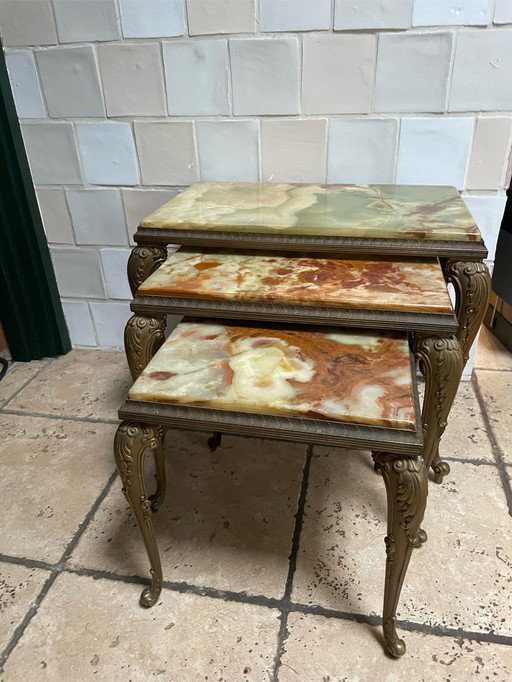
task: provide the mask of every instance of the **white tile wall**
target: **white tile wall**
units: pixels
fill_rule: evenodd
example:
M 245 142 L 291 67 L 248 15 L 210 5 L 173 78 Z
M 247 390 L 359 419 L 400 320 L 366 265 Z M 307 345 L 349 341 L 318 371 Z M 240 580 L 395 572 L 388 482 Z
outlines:
M 0 32 L 7 49 L 8 68 L 45 226 L 52 249 L 75 343 L 120 343 L 126 310 L 116 302 L 128 295 L 124 281 L 124 258 L 140 219 L 196 180 L 375 182 L 452 184 L 471 193 L 468 199 L 492 247 L 512 167 L 512 0 L 52 0 L 0 0 Z M 108 310 L 119 316 L 119 335 L 109 339 Z M 97 301 L 111 297 L 116 304 L 112 309 Z
M 260 30 L 264 32 L 305 31 L 330 29 L 332 25 L 332 0 L 259 0 L 259 8 Z
M 5 55 L 10 79 L 11 87 L 14 97 L 17 113 L 20 118 L 45 118 L 46 114 L 41 91 L 39 79 L 36 68 L 34 55 L 31 50 L 23 49 L 21 50 L 6 50 Z
M 414 0 L 413 22 L 413 26 L 463 25 L 474 25 L 487 26 L 491 19 L 491 15 L 493 4 L 493 0 Z
M 99 45 L 97 49 L 107 113 L 108 117 L 121 116 L 162 116 L 166 115 L 162 59 L 160 47 L 157 43 L 147 43 L 125 44 L 119 44 Z
M 146 185 L 188 185 L 199 180 L 193 131 L 193 123 L 186 122 L 151 123 L 140 122 L 134 124 L 142 181 Z
M 413 0 L 335 0 L 335 7 L 334 30 L 387 29 L 403 29 L 411 26 Z
M 101 122 L 97 123 L 77 123 L 76 127 L 81 157 L 86 178 L 90 184 L 116 185 L 135 185 L 139 183 L 139 174 L 132 128 L 130 123 L 120 122 Z
M 458 33 L 455 54 L 449 110 L 454 112 L 467 111 L 490 111 L 495 110 L 512 111 L 512 88 L 504 86 L 512 81 L 512 29 L 482 30 L 463 30 Z
M 54 244 L 74 244 L 75 242 L 71 219 L 66 200 L 65 191 L 61 188 L 39 188 L 37 191 L 37 198 L 46 235 L 49 243 Z
M 228 93 L 228 84 L 229 78 L 227 41 L 223 39 L 183 41 L 164 42 L 163 50 L 169 114 L 177 116 L 188 115 L 225 115 L 230 113 Z
M 213 34 L 253 33 L 256 29 L 255 0 L 187 0 L 188 27 L 190 36 Z
M 341 35 L 304 35 L 303 43 L 302 111 L 307 114 L 346 113 L 366 113 L 370 110 L 373 77 L 375 65 L 376 43 L 375 36 L 363 34 Z
M 357 184 L 378 183 L 393 183 L 397 138 L 397 120 L 391 119 L 373 121 L 365 119 L 353 119 L 344 118 L 331 121 L 330 126 L 327 174 L 327 183 L 353 183 Z
M 98 72 L 92 46 L 59 47 L 37 50 L 35 54 L 49 114 L 53 118 L 66 117 L 103 117 L 105 113 Z
M 127 262 L 131 251 L 128 249 L 109 249 L 105 248 L 100 250 L 100 254 L 106 285 L 108 298 L 131 300 L 132 297 L 127 277 Z
M 96 346 L 97 344 L 92 321 L 88 304 L 84 301 L 63 301 L 63 309 L 72 344 L 79 346 Z
M 396 182 L 404 184 L 451 185 L 460 189 L 464 188 L 464 182 L 473 133 L 474 119 L 466 117 L 458 118 L 406 118 L 402 120 L 397 167 Z
M 53 0 L 53 4 L 59 40 L 62 43 L 66 43 L 86 41 L 104 41 L 115 40 L 120 37 L 120 33 L 117 18 L 115 0 Z
M 233 106 L 235 115 L 258 114 L 299 114 L 299 45 L 296 37 L 269 39 L 234 39 L 230 41 L 230 49 L 233 92 Z
M 512 24 L 512 2 L 509 0 L 497 0 L 495 8 L 494 18 L 493 20 L 495 24 Z
M 453 34 L 446 32 L 441 32 L 434 34 L 382 34 L 379 39 L 377 66 L 374 101 L 375 111 L 380 112 L 441 112 L 445 110 L 453 38 Z
M 200 121 L 196 123 L 200 169 L 202 180 L 207 180 L 249 182 L 255 182 L 259 180 L 259 159 L 258 124 L 254 121 Z
M 37 123 L 25 123 L 22 127 L 22 131 L 30 167 L 33 179 L 36 184 L 79 184 L 83 183 L 72 124 L 64 122 L 52 122 L 51 124 Z
M 120 190 L 116 189 L 98 189 L 96 190 L 66 190 L 66 196 L 72 222 L 76 243 L 83 244 L 127 245 L 127 238 L 125 218 Z
M 132 314 L 130 310 L 128 302 L 109 302 L 93 302 L 89 303 L 93 318 L 99 345 L 106 347 L 124 347 L 124 330 L 127 321 Z
M 325 182 L 326 162 L 327 121 L 323 119 L 317 120 L 278 120 L 264 119 L 261 123 L 262 171 L 262 180 L 277 182 L 310 182 L 321 183 Z
M 123 37 L 128 38 L 165 37 L 183 35 L 185 31 L 185 12 L 183 0 L 119 0 Z
M 506 197 L 486 196 L 465 196 L 464 200 L 468 208 L 479 228 L 481 232 L 489 252 L 488 259 L 494 260 L 496 244 L 503 215 L 506 201 Z

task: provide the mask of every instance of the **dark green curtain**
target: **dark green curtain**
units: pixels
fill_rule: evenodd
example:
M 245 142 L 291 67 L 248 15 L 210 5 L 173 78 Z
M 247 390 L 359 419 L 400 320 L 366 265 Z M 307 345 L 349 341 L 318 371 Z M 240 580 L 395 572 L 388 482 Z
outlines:
M 0 45 L 0 319 L 3 325 L 13 360 L 28 361 L 67 353 L 71 347 L 60 301 L 47 243 L 41 220 L 10 87 L 3 50 Z

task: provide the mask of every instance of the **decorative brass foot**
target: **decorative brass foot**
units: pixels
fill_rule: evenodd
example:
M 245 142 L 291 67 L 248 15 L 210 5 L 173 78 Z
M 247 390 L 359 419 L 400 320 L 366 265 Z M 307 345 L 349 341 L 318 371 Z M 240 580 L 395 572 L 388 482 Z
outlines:
M 165 340 L 164 333 L 166 322 L 166 316 L 150 317 L 145 317 L 137 315 L 133 315 L 126 324 L 124 337 L 125 345 L 125 352 L 132 377 L 135 381 Z
M 163 580 L 161 564 L 152 519 L 152 498 L 147 495 L 144 477 L 144 461 L 146 453 L 151 449 L 161 453 L 162 441 L 162 431 L 161 427 L 130 422 L 122 422 L 118 428 L 114 442 L 114 455 L 123 485 L 123 492 L 133 511 L 142 534 L 150 564 L 151 586 L 143 591 L 140 598 L 140 605 L 150 607 L 154 605 L 160 595 Z
M 486 311 L 491 285 L 491 279 L 486 265 L 481 261 L 469 261 L 450 259 L 444 264 L 444 271 L 447 281 L 453 284 L 456 295 L 456 312 L 459 324 L 457 335 L 462 348 L 464 366 L 468 360 L 470 350 Z
M 132 295 L 135 296 L 138 288 L 167 258 L 167 249 L 165 245 L 139 245 L 134 247 L 128 261 L 127 268 L 127 275 Z
M 445 476 L 447 476 L 450 472 L 450 467 L 448 462 L 440 460 L 438 452 L 436 452 L 433 460 L 431 466 L 431 468 L 434 474 L 434 480 L 437 484 L 441 484 Z
M 447 424 L 447 419 L 454 400 L 463 370 L 462 353 L 459 341 L 455 336 L 441 338 L 418 334 L 414 338 L 414 352 L 416 357 L 420 362 L 420 366 L 425 378 L 425 392 L 422 411 L 422 422 L 424 434 L 424 442 L 423 457 L 428 471 L 431 466 L 435 466 L 436 482 L 440 482 L 441 477 L 450 471 L 447 464 L 439 460 L 438 450 L 440 440 Z
M 382 474 L 385 483 L 388 502 L 387 534 L 385 541 L 387 555 L 383 615 L 383 628 L 387 651 L 394 657 L 402 656 L 406 650 L 405 643 L 398 637 L 395 626 L 397 604 L 413 548 L 417 547 L 426 540 L 426 534 L 420 527 L 424 514 L 428 489 L 427 480 L 427 471 L 422 458 L 416 457 L 405 458 L 401 456 L 382 452 L 372 452 L 377 470 Z
M 207 443 L 209 447 L 212 452 L 216 451 L 221 444 L 222 438 L 222 433 L 218 432 L 214 432 L 212 436 L 208 439 Z

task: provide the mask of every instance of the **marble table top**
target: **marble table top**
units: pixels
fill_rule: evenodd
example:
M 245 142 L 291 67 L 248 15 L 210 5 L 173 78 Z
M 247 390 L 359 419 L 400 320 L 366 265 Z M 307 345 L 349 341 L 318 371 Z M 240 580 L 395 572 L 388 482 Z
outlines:
M 480 232 L 456 188 L 447 186 L 381 185 L 339 185 L 260 183 L 200 182 L 193 185 L 145 218 L 139 228 L 171 228 L 175 230 L 207 230 L 218 232 L 273 233 L 295 235 L 425 240 L 483 241 Z
M 232 252 L 217 249 L 199 250 L 180 248 L 137 289 L 140 295 L 174 296 L 259 302 L 265 301 L 386 310 L 401 310 L 452 314 L 452 308 L 443 274 L 437 259 L 365 260 L 352 260 L 263 253 L 254 251 Z
M 149 363 L 128 393 L 131 400 L 166 402 L 265 414 L 290 415 L 412 430 L 416 426 L 409 349 L 406 335 L 397 333 L 384 335 L 363 331 L 346 333 L 338 328 L 314 329 L 285 329 L 274 326 L 224 326 L 213 321 L 180 323 Z

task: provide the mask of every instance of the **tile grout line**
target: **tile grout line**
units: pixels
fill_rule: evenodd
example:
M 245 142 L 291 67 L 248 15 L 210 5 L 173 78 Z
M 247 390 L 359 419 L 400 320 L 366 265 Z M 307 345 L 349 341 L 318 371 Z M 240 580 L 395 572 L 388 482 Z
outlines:
M 5 407 L 22 391 L 35 379 L 42 373 L 44 369 L 51 365 L 55 358 L 46 358 L 41 361 L 41 366 L 35 373 L 35 374 L 28 379 L 7 399 L 0 408 L 0 412 L 4 411 Z
M 64 415 L 52 414 L 33 412 L 26 412 L 21 410 L 7 409 L 2 408 L 1 413 L 15 416 L 30 417 L 62 420 L 67 421 L 75 421 L 87 423 L 115 424 L 119 425 L 119 419 L 106 419 L 91 417 L 70 416 Z
M 20 624 L 15 630 L 7 645 L 0 655 L 0 673 L 2 672 L 5 664 L 14 649 L 23 635 L 27 626 L 38 611 L 40 606 L 56 579 L 63 571 L 70 554 L 75 547 L 90 521 L 105 498 L 110 490 L 117 475 L 117 468 L 110 476 L 107 482 L 86 515 L 63 552 L 60 559 L 56 564 L 50 565 L 50 574 L 38 595 L 31 606 Z M 21 561 L 14 561 L 11 563 L 21 563 Z M 33 560 L 28 560 L 29 563 L 33 564 Z
M 512 491 L 511 486 L 503 456 L 503 453 L 496 438 L 479 384 L 478 379 L 476 374 L 474 374 L 472 380 L 473 385 L 486 428 L 487 434 L 489 438 L 502 485 L 504 494 L 508 505 L 509 513 L 512 517 Z
M 313 445 L 309 445 L 306 450 L 306 459 L 305 463 L 295 518 L 296 520 L 292 540 L 292 546 L 289 558 L 289 566 L 284 595 L 281 601 L 280 627 L 279 629 L 277 646 L 272 677 L 273 682 L 277 682 L 279 670 L 281 666 L 281 660 L 285 650 L 285 643 L 289 635 L 287 624 L 290 611 L 292 587 L 297 564 L 297 557 L 299 549 L 299 544 L 303 521 L 309 477 L 310 467 L 313 454 Z

